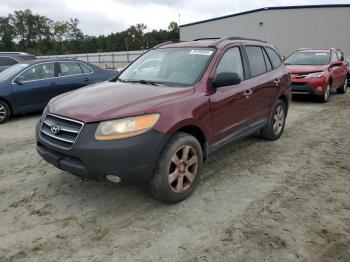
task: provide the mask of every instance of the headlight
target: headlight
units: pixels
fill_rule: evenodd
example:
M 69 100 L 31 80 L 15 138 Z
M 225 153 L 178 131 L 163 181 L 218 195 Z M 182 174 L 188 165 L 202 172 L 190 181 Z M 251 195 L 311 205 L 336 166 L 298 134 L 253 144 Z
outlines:
M 305 78 L 320 78 L 324 76 L 324 73 L 322 72 L 314 72 L 316 73 L 311 73 L 305 76 Z
M 150 130 L 157 122 L 160 116 L 159 114 L 150 114 L 146 115 L 131 117 L 115 120 L 101 122 L 98 127 L 95 134 L 95 140 L 111 140 L 127 138 L 139 135 L 144 133 Z

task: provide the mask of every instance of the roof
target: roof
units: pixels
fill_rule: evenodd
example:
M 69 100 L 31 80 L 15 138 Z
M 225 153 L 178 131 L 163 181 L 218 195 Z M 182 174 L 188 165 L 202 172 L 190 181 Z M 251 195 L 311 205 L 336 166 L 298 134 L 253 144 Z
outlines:
M 328 5 L 310 5 L 290 6 L 270 7 L 266 7 L 252 10 L 233 14 L 218 17 L 210 19 L 195 22 L 182 25 L 179 26 L 181 27 L 185 27 L 198 24 L 214 21 L 232 17 L 259 12 L 269 10 L 281 10 L 302 9 L 307 9 L 328 8 L 341 8 L 343 7 L 350 8 L 350 4 L 330 4 Z
M 0 54 L 10 54 L 25 55 L 32 55 L 24 52 L 0 52 Z
M 76 59 L 65 58 L 59 59 L 61 58 L 45 58 L 43 59 L 29 60 L 21 61 L 21 63 L 28 64 L 44 63 L 49 62 L 68 61 L 66 62 L 72 61 L 76 62 L 77 61 L 81 62 L 86 63 L 86 62 Z

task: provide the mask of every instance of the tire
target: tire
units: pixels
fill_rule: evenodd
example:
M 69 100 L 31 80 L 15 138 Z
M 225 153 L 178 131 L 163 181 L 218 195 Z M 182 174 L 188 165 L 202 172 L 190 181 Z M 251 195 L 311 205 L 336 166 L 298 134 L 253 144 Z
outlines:
M 329 99 L 331 92 L 332 88 L 331 87 L 331 83 L 328 83 L 327 88 L 324 94 L 323 95 L 319 95 L 318 98 L 321 103 L 326 103 L 330 100 Z
M 5 102 L 1 100 L 0 101 L 0 124 L 2 124 L 6 122 L 10 118 L 11 112 L 9 105 Z
M 154 176 L 149 183 L 152 195 L 158 200 L 169 203 L 177 203 L 189 197 L 198 183 L 201 169 L 203 164 L 203 152 L 200 144 L 196 138 L 186 133 L 179 132 L 174 135 L 167 143 L 161 154 L 155 170 Z
M 338 88 L 337 91 L 338 94 L 345 94 L 347 90 L 348 84 L 348 79 L 346 78 L 344 82 L 343 86 Z
M 262 138 L 268 140 L 273 141 L 279 139 L 284 131 L 287 113 L 287 106 L 283 101 L 279 100 L 275 103 L 267 124 L 260 132 Z

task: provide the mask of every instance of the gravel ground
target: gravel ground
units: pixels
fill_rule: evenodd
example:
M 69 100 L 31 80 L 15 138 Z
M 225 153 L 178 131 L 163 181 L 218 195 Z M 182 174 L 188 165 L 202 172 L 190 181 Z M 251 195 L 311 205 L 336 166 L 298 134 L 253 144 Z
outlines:
M 350 262 L 350 94 L 332 96 L 329 103 L 321 104 L 305 99 L 294 101 L 290 109 L 285 133 L 279 141 L 268 142 L 252 136 L 228 147 L 212 156 L 204 166 L 202 179 L 194 194 L 184 202 L 174 205 L 166 205 L 153 200 L 145 187 L 115 185 L 108 182 L 83 181 L 57 169 L 40 159 L 35 150 L 34 125 L 39 118 L 38 114 L 15 118 L 0 128 L 0 261 L 270 261 L 313 261 L 318 262 L 335 261 Z

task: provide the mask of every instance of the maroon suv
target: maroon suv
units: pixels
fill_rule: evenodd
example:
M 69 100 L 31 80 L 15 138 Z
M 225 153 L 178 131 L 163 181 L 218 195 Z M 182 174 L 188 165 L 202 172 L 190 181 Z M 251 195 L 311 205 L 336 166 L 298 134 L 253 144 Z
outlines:
M 59 168 L 87 179 L 104 180 L 133 183 L 148 182 L 154 196 L 161 200 L 174 203 L 183 200 L 191 194 L 198 182 L 203 163 L 212 152 L 228 144 L 260 130 L 261 137 L 270 140 L 277 140 L 283 132 L 289 104 L 291 99 L 290 76 L 274 46 L 262 41 L 233 37 L 222 39 L 204 39 L 188 42 L 161 44 L 146 53 L 130 65 L 114 80 L 75 91 L 56 97 L 50 102 L 37 126 L 37 152 L 48 162 Z

